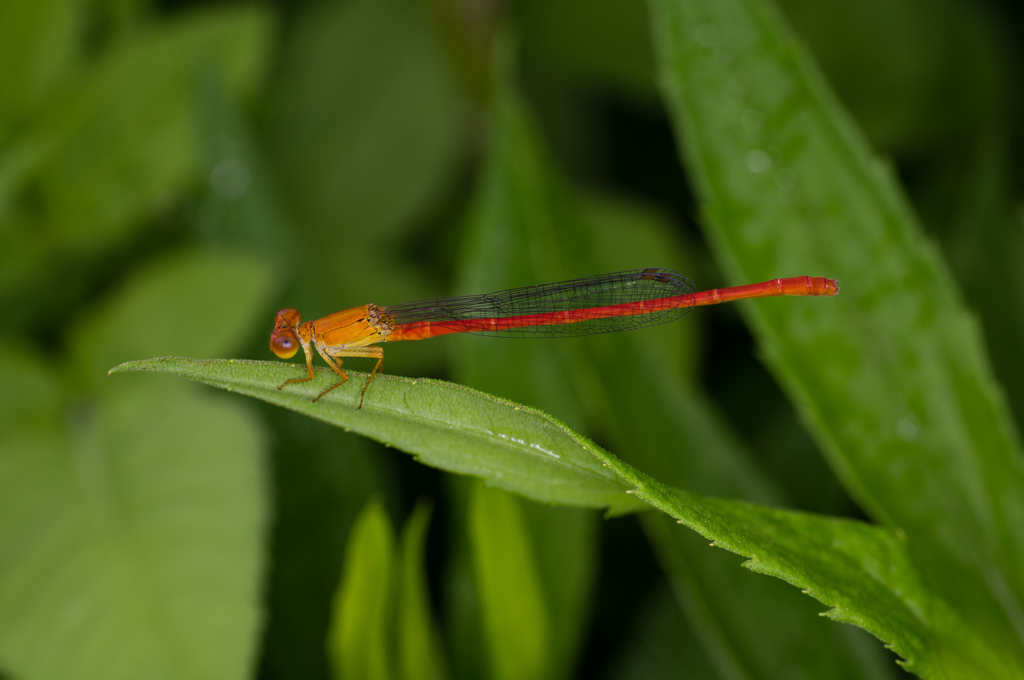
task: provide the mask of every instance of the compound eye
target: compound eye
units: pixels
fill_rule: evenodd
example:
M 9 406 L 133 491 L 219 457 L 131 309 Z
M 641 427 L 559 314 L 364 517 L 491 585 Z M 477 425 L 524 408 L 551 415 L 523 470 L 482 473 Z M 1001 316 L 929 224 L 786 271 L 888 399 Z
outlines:
M 271 339 L 270 348 L 275 355 L 282 359 L 290 359 L 296 354 L 299 348 L 299 344 L 296 339 L 287 335 L 276 335 Z

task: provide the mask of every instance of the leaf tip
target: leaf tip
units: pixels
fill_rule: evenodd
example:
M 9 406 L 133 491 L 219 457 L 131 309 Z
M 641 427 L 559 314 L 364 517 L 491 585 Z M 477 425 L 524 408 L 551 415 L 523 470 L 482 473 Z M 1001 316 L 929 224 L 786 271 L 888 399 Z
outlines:
M 128 372 L 135 369 L 134 365 L 138 362 L 126 362 L 111 368 L 107 371 L 107 376 L 118 373 Z

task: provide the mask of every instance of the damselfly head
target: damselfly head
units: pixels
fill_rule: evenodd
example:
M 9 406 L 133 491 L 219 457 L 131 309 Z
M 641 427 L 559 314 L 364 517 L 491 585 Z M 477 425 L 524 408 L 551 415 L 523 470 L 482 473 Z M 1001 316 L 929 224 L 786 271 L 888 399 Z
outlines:
M 296 354 L 300 346 L 295 330 L 301 320 L 301 315 L 296 309 L 287 308 L 278 312 L 275 318 L 275 324 L 270 340 L 270 350 L 278 357 L 282 359 L 290 359 Z

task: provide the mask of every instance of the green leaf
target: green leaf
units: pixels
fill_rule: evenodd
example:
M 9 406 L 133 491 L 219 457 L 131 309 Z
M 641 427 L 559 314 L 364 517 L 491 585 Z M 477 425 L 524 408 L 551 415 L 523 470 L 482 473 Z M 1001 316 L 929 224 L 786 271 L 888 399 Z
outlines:
M 498 680 L 513 680 L 545 677 L 551 642 L 551 620 L 546 605 L 536 561 L 518 499 L 502 491 L 478 486 L 473 487 L 469 507 L 470 530 L 473 541 L 474 572 L 483 615 L 492 677 Z
M 425 551 L 430 515 L 430 506 L 420 503 L 407 521 L 402 533 L 398 604 L 396 616 L 397 641 L 396 645 L 400 676 L 406 680 L 429 679 L 441 680 L 450 677 L 444 660 L 442 640 L 431 612 L 428 583 L 426 576 Z
M 946 266 L 924 239 L 891 174 L 880 165 L 840 109 L 811 63 L 784 30 L 773 10 L 758 0 L 695 1 L 657 0 L 651 3 L 665 93 L 703 209 L 711 246 L 732 281 L 745 283 L 782 275 L 823 274 L 840 278 L 843 293 L 831 305 L 744 305 L 744 310 L 764 350 L 767 361 L 805 417 L 844 484 L 872 516 L 907 535 L 907 546 L 933 594 L 949 602 L 1001 654 L 990 663 L 1024 664 L 1024 537 L 1018 529 L 1024 516 L 1024 481 L 1020 442 L 988 364 L 974 320 L 966 312 Z
M 0 665 L 17 677 L 125 680 L 169 674 L 198 679 L 241 679 L 249 676 L 258 639 L 261 532 L 265 511 L 261 496 L 250 491 L 261 486 L 259 423 L 236 404 L 208 395 L 183 394 L 181 390 L 149 390 L 137 385 L 61 413 L 59 402 L 35 411 L 34 421 L 2 419 L 6 442 L 0 452 L 0 640 Z M 32 382 L 42 385 L 49 380 L 42 374 Z
M 335 373 L 318 367 L 314 380 L 277 389 L 285 380 L 305 375 L 297 365 L 269 362 L 165 358 L 125 363 L 109 372 L 162 371 L 267 401 L 363 435 L 411 453 L 424 464 L 453 472 L 481 477 L 490 485 L 513 491 L 539 501 L 590 507 L 606 507 L 614 514 L 636 510 L 641 506 L 624 493 L 627 487 L 591 455 L 595 445 L 544 413 L 444 381 L 378 375 L 369 389 L 362 409 L 356 409 L 366 374 L 349 371 L 350 381 L 314 403 L 311 399 L 338 381 Z
M 370 680 L 388 680 L 393 677 L 393 642 L 391 634 L 394 616 L 393 605 L 396 583 L 396 559 L 394 553 L 394 535 L 390 521 L 381 503 L 376 500 L 370 502 L 357 519 L 348 540 L 344 569 L 334 603 L 334 616 L 327 644 L 336 679 L 363 678 Z
M 614 473 L 628 494 L 664 511 L 729 550 L 752 558 L 750 568 L 784 579 L 834 608 L 830 617 L 868 629 L 909 661 L 908 668 L 931 677 L 965 677 L 957 673 L 994 673 L 993 677 L 1010 677 L 1021 671 L 1012 656 L 998 655 L 987 636 L 967 625 L 955 610 L 928 590 L 910 557 L 904 540 L 890 530 L 848 520 L 839 520 L 704 497 L 663 486 L 539 412 L 462 388 L 433 381 L 390 378 L 378 390 L 374 405 L 355 410 L 359 387 L 339 388 L 316 404 L 306 401 L 328 382 L 321 379 L 298 396 L 272 387 L 284 375 L 280 365 L 221 361 L 166 359 L 122 365 L 114 370 L 161 370 L 267 400 L 374 437 L 411 452 L 444 469 L 466 473 L 466 458 L 472 458 L 473 473 L 505 485 L 511 475 L 495 473 L 506 468 L 510 451 L 485 438 L 478 423 L 486 420 L 499 441 L 519 444 L 510 453 L 521 458 L 535 454 L 537 444 L 564 459 L 574 450 L 576 466 L 590 456 L 595 471 Z M 523 533 L 516 508 L 506 497 L 492 507 L 489 497 L 481 497 L 476 509 L 494 513 L 502 531 Z M 579 473 L 574 484 L 541 489 L 547 501 L 571 504 L 592 500 L 579 494 L 588 477 Z M 537 640 L 521 639 L 524 665 L 499 656 L 500 667 L 511 674 L 536 667 L 531 655 L 539 652 Z M 480 555 L 489 557 L 485 568 L 501 567 L 492 555 L 510 545 L 526 552 L 525 542 L 509 533 Z M 403 433 L 412 417 L 419 426 L 429 425 L 433 411 L 444 412 L 445 421 L 432 423 L 438 431 L 423 430 L 417 438 Z M 541 479 L 524 474 L 513 490 L 537 498 Z M 486 532 L 487 521 L 473 518 L 476 538 L 490 542 L 497 537 Z M 541 605 L 525 600 L 520 616 L 540 617 Z M 475 440 L 470 452 L 461 451 L 463 437 Z M 532 464 L 523 468 L 542 475 Z M 537 590 L 520 585 L 515 591 Z M 504 559 L 519 564 L 510 554 Z M 262 375 L 258 381 L 244 376 Z
M 784 579 L 832 608 L 825 614 L 831 618 L 865 628 L 908 661 L 903 665 L 912 672 L 931 678 L 1019 677 L 1022 670 L 1014 658 L 1000 653 L 1000 648 L 978 631 L 971 628 L 947 603 L 930 592 L 912 561 L 904 539 L 891 530 L 851 520 L 826 518 L 809 514 L 762 507 L 739 502 L 702 497 L 664 486 L 638 475 L 636 497 L 648 501 L 715 542 L 712 544 L 751 558 L 744 565 L 754 571 Z M 624 477 L 635 478 L 629 470 L 623 470 Z
M 819 616 L 821 606 L 789 585 L 738 569 L 739 562 L 734 555 L 708 549 L 707 541 L 693 532 L 681 531 L 672 516 L 645 513 L 639 519 L 668 577 L 677 601 L 684 609 L 708 657 L 721 677 L 776 677 L 791 672 L 810 678 L 818 677 L 878 680 L 897 676 L 902 673 L 876 639 L 864 631 L 838 625 Z M 822 583 L 832 576 L 822 573 Z

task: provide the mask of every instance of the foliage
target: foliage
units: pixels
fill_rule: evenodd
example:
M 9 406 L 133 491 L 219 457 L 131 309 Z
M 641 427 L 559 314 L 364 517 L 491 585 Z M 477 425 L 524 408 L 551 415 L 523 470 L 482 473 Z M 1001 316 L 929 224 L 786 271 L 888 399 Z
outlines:
M 1014 8 L 947 1 L 829 7 L 787 0 L 777 10 L 763 0 L 525 1 L 470 19 L 459 2 L 356 1 L 201 8 L 49 0 L 0 6 L 0 305 L 9 323 L 0 336 L 0 424 L 0 672 L 13 678 L 462 677 L 892 677 L 900 672 L 876 636 L 914 673 L 927 678 L 1024 677 L 1024 477 L 1014 416 L 1024 414 L 1021 313 L 1019 180 L 1008 153 L 1018 141 L 1009 65 L 992 15 L 1019 19 Z M 776 299 L 735 304 L 768 371 L 755 361 L 737 310 L 706 309 L 679 325 L 604 337 L 533 343 L 466 337 L 386 346 L 384 370 L 355 410 L 365 373 L 313 404 L 333 374 L 278 390 L 299 365 L 213 356 L 263 357 L 272 310 L 292 305 L 311 318 L 348 306 L 490 290 L 643 266 L 681 268 L 707 288 L 801 274 L 837 276 L 843 291 L 836 299 Z M 103 376 L 112 372 L 167 372 L 257 399 L 253 401 L 153 375 Z M 706 245 L 687 218 L 698 213 Z

